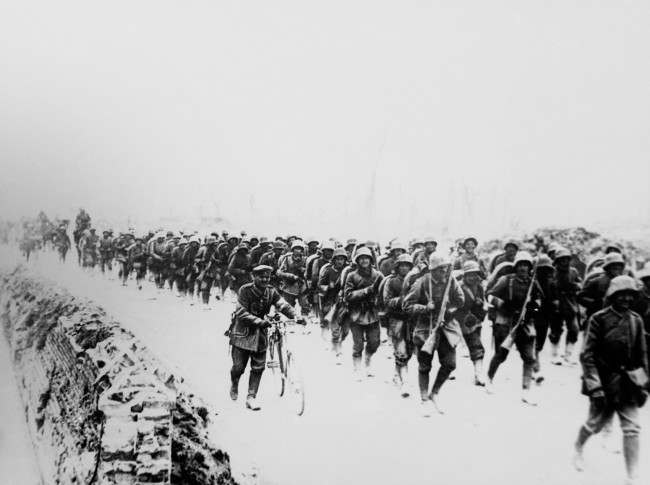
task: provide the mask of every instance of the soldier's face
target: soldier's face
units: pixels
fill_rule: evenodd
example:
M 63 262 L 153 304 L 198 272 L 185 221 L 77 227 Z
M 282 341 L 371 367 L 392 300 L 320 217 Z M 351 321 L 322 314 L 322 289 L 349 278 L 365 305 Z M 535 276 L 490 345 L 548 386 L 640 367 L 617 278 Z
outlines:
M 463 276 L 465 281 L 468 285 L 472 286 L 476 285 L 479 281 L 480 277 L 478 273 L 469 273 Z
M 357 262 L 360 267 L 361 268 L 365 269 L 369 268 L 371 263 L 371 259 L 366 256 L 362 256 L 357 259 Z
M 518 250 L 515 246 L 511 245 L 507 245 L 505 249 L 505 252 L 508 257 L 513 258 L 516 254 Z
M 400 256 L 400 255 L 405 253 L 405 250 L 401 249 L 397 248 L 399 249 L 393 249 L 392 252 L 393 256 L 396 258 Z
M 333 253 L 333 251 L 329 249 L 326 249 L 322 251 L 323 259 L 326 261 L 330 261 L 332 257 Z
M 619 263 L 615 264 L 609 264 L 605 270 L 610 277 L 613 278 L 617 276 L 623 275 L 624 265 L 618 264 Z
M 435 243 L 431 242 L 427 242 L 425 245 L 425 250 L 429 253 L 431 253 L 435 251 L 437 246 Z
M 253 278 L 254 280 L 254 284 L 259 287 L 263 288 L 267 287 L 270 283 L 270 278 L 271 274 L 267 271 L 262 271 L 264 272 L 255 273 Z
M 516 268 L 516 272 L 517 276 L 521 277 L 525 277 L 530 275 L 530 266 L 527 264 L 518 264 Z
M 556 264 L 559 269 L 564 271 L 568 269 L 570 265 L 570 258 L 566 257 L 562 257 L 556 260 Z
M 464 249 L 469 253 L 473 253 L 476 247 L 475 243 L 474 242 L 470 240 L 465 243 Z
M 446 266 L 439 266 L 431 271 L 432 277 L 436 280 L 438 281 L 443 279 L 445 275 L 446 270 Z
M 293 258 L 296 260 L 301 260 L 303 257 L 304 253 L 302 248 L 296 248 L 292 251 L 293 255 Z
M 340 269 L 344 267 L 346 260 L 346 259 L 347 258 L 340 256 L 334 259 L 334 264 L 337 269 Z
M 614 308 L 620 311 L 624 311 L 628 310 L 631 306 L 635 298 L 634 293 L 627 291 L 622 291 L 615 294 L 613 298 L 612 305 L 613 303 Z
M 276 257 L 278 257 L 282 255 L 283 253 L 283 249 L 281 248 L 274 248 L 273 251 Z
M 401 277 L 405 277 L 407 275 L 411 268 L 411 265 L 407 264 L 399 264 L 397 268 L 398 269 L 398 273 Z

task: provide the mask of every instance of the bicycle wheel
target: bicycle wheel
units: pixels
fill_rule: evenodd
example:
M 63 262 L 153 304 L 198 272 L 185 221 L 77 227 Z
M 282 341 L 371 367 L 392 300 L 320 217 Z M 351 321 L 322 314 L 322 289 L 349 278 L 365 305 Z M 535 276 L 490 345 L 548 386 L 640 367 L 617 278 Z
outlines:
M 305 408 L 305 397 L 304 384 L 302 379 L 295 370 L 293 361 L 294 359 L 292 354 L 289 351 L 286 356 L 286 368 L 284 374 L 286 375 L 290 390 L 289 395 L 295 403 L 296 408 L 295 409 L 298 416 L 303 415 Z
M 283 368 L 284 367 L 283 360 L 281 356 L 280 346 L 280 342 L 275 341 L 270 343 L 269 350 L 269 359 L 266 366 L 271 369 L 274 383 L 274 387 L 279 396 L 283 396 L 285 389 L 285 380 Z
M 281 382 L 279 396 L 283 396 L 285 392 L 286 386 L 286 368 L 287 362 L 286 351 L 283 344 L 283 340 L 279 340 L 277 343 L 277 356 L 279 373 Z

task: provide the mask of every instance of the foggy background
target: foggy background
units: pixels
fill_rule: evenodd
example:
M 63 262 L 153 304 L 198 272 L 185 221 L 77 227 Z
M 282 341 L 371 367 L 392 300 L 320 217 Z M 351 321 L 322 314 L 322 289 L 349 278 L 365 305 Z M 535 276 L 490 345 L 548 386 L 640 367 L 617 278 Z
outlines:
M 633 225 L 650 221 L 650 1 L 464 2 L 317 1 L 112 1 L 3 1 L 0 9 L 0 219 L 35 215 L 42 208 L 51 216 L 73 217 L 82 205 L 96 221 L 124 231 L 130 223 L 142 231 L 154 224 L 192 231 L 202 218 L 222 217 L 226 222 L 213 228 L 273 234 L 297 231 L 307 235 L 377 237 L 423 234 L 489 235 L 542 225 Z

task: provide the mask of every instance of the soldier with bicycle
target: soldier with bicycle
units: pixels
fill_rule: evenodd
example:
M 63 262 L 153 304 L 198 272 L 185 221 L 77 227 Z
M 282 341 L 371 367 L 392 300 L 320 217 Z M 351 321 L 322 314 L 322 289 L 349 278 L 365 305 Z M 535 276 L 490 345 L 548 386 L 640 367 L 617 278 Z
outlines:
M 256 399 L 263 371 L 266 365 L 266 357 L 268 345 L 268 337 L 267 330 L 271 323 L 265 319 L 273 306 L 279 312 L 291 319 L 296 318 L 298 323 L 305 324 L 305 318 L 296 316 L 293 308 L 270 283 L 271 275 L 273 268 L 265 265 L 258 265 L 252 270 L 253 282 L 244 285 L 239 289 L 237 305 L 232 317 L 232 323 L 229 334 L 232 351 L 231 386 L 230 395 L 233 400 L 237 400 L 238 396 L 239 381 L 250 359 L 250 372 L 246 408 L 256 411 L 261 408 Z

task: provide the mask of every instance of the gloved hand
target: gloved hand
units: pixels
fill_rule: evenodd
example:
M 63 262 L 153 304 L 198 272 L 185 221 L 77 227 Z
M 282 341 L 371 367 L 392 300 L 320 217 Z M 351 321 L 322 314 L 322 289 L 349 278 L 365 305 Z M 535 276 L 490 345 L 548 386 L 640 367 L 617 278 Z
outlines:
M 261 323 L 259 325 L 261 329 L 266 329 L 270 327 L 272 325 L 270 321 L 264 319 L 260 319 L 261 321 Z
M 301 325 L 306 326 L 307 322 L 304 316 L 298 316 L 296 319 L 296 323 Z
M 604 391 L 600 389 L 591 393 L 590 398 L 591 403 L 593 404 L 596 409 L 603 409 L 606 405 L 606 397 Z

